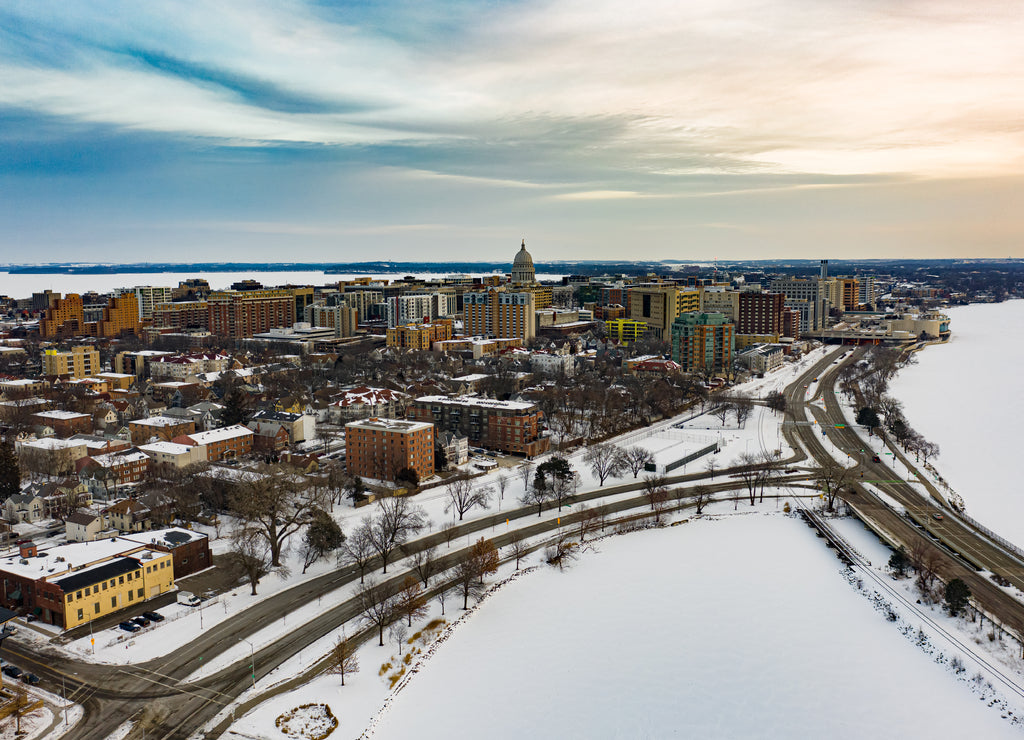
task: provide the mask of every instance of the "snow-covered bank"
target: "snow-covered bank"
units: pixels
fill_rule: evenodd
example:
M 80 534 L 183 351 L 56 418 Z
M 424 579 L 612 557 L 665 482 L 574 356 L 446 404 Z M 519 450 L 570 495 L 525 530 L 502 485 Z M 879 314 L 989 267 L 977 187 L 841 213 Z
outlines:
M 927 439 L 939 445 L 942 453 L 933 463 L 956 492 L 963 497 L 968 514 L 1016 544 L 1024 546 L 1024 498 L 1018 495 L 1016 459 L 1019 455 L 1020 432 L 1018 426 L 1024 414 L 1024 400 L 1013 378 L 1024 361 L 1024 344 L 1015 341 L 1006 327 L 1014 327 L 1024 320 L 1024 301 L 1010 301 L 998 304 L 978 304 L 950 309 L 952 336 L 948 344 L 929 347 L 917 354 L 917 364 L 904 368 L 893 382 L 890 393 L 903 402 L 906 419 Z
M 446 643 L 423 672 L 398 695 L 379 723 L 374 738 L 447 737 L 473 730 L 491 737 L 815 737 L 952 737 L 965 732 L 991 738 L 1016 736 L 1018 732 L 875 612 L 871 603 L 843 581 L 838 563 L 805 526 L 791 518 L 755 513 L 604 541 L 567 574 L 545 569 L 506 588 Z

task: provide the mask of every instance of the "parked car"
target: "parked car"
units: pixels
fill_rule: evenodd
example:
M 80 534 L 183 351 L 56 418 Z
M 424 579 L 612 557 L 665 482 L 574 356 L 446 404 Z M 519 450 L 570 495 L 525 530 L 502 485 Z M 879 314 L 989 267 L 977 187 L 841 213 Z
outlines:
M 130 621 L 136 624 L 141 627 L 148 627 L 150 624 L 150 620 L 144 616 L 138 616 L 131 619 Z
M 937 512 L 936 512 L 932 514 L 932 515 L 935 520 L 941 521 L 945 518 L 944 517 L 941 513 Z
M 143 612 L 142 616 L 154 622 L 159 622 L 164 620 L 166 618 L 164 616 L 156 612 Z
M 2 669 L 3 673 L 8 676 L 13 678 L 17 678 L 21 676 L 22 670 L 16 666 L 10 664 L 6 664 Z
M 881 461 L 879 456 L 878 455 L 874 455 L 872 458 L 872 461 L 876 463 L 880 463 Z
M 21 681 L 22 681 L 31 685 L 37 685 L 40 681 L 39 677 L 32 673 L 24 673 L 21 677 Z
M 132 622 L 128 621 L 124 621 L 119 624 L 119 628 L 130 633 L 138 632 L 141 628 L 137 625 Z
M 199 606 L 200 600 L 191 593 L 183 591 L 179 591 L 177 594 L 177 603 L 192 607 Z

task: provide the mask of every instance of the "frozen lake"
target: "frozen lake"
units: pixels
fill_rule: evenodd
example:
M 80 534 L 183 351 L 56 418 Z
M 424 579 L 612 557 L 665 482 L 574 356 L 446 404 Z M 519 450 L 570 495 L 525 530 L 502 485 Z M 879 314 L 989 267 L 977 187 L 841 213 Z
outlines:
M 226 289 L 233 283 L 247 279 L 255 280 L 269 287 L 290 284 L 319 286 L 362 277 L 372 277 L 383 280 L 395 281 L 411 273 L 372 273 L 326 274 L 322 271 L 259 272 L 252 271 L 232 272 L 195 272 L 92 274 L 12 274 L 0 271 L 0 294 L 18 298 L 27 298 L 33 293 L 49 289 L 63 294 L 93 291 L 102 293 L 121 288 L 129 288 L 137 286 L 162 286 L 177 287 L 180 281 L 195 278 L 207 279 L 212 289 Z M 440 278 L 453 273 L 416 273 L 417 277 L 428 279 Z M 537 274 L 537 280 L 560 280 L 563 275 Z M 477 277 L 494 273 L 464 273 Z
M 952 336 L 948 344 L 930 347 L 917 354 L 918 364 L 903 369 L 892 385 L 891 394 L 903 401 L 906 418 L 925 438 L 939 445 L 941 453 L 933 464 L 965 501 L 967 513 L 1018 545 L 1024 545 L 1024 498 L 1020 494 L 1019 475 L 1016 460 L 1020 455 L 1021 432 L 1018 426 L 1024 416 L 1024 399 L 1015 380 L 1024 360 L 1024 344 L 1016 341 L 1016 330 L 1024 319 L 1024 300 L 992 304 L 978 304 L 950 309 Z
M 376 740 L 478 736 L 492 738 L 828 738 L 1018 737 L 1020 733 L 877 613 L 840 575 L 841 565 L 804 524 L 795 518 L 752 514 L 607 540 L 566 573 L 547 568 L 507 586 L 460 628 L 385 711 L 372 737 Z

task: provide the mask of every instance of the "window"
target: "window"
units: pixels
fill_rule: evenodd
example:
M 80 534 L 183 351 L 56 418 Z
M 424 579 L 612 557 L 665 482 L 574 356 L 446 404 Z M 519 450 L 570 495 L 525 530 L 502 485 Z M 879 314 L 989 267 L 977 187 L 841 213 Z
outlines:
M 84 614 L 83 609 L 78 609 L 77 612 L 77 619 L 79 620 L 83 620 L 84 618 Z
M 81 590 L 76 592 L 76 597 L 77 599 L 81 599 L 83 595 Z
M 94 614 L 99 614 L 100 612 L 100 603 L 95 601 L 94 606 Z
M 111 597 L 111 607 L 116 609 L 117 605 L 117 600 L 116 595 L 115 597 Z
M 124 576 L 120 576 L 119 579 L 119 583 L 123 585 L 124 583 Z
M 134 591 L 130 590 L 128 592 L 128 600 L 131 601 L 133 600 L 134 596 Z
M 68 594 L 67 597 L 67 603 L 71 603 L 73 599 L 73 595 L 72 594 Z
M 107 590 L 108 586 L 107 587 L 107 582 L 103 582 L 102 586 L 102 590 Z
M 140 599 L 144 597 L 144 589 L 140 587 L 137 591 L 137 595 Z

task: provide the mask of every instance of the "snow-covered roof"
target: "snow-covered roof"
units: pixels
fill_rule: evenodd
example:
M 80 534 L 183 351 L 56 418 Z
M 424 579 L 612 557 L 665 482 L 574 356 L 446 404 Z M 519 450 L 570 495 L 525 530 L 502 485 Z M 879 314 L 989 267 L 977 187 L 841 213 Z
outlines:
M 477 407 L 509 410 L 526 411 L 536 407 L 531 403 L 491 399 L 475 396 L 464 396 L 450 397 L 438 395 L 433 395 L 416 398 L 417 403 L 433 403 L 449 405 L 460 405 L 468 407 Z
M 348 390 L 338 400 L 331 402 L 332 406 L 344 407 L 360 405 L 376 405 L 398 399 L 408 397 L 405 393 L 385 388 L 378 388 L 363 386 Z
M 178 426 L 186 422 L 180 418 L 164 416 L 154 416 L 149 418 L 134 420 L 129 423 L 135 425 L 158 427 Z
M 134 451 L 114 452 L 93 456 L 91 459 L 102 467 L 110 467 L 148 460 L 148 456 L 140 451 L 136 450 Z
M 194 449 L 190 446 L 166 441 L 158 441 L 148 444 L 139 446 L 139 449 L 145 453 L 178 455 L 188 454 Z
M 85 446 L 85 442 L 81 440 L 48 437 L 22 443 L 22 447 L 44 450 L 64 450 L 76 447 Z
M 88 418 L 90 414 L 60 410 L 49 410 L 35 413 L 34 415 L 38 417 L 57 420 L 71 420 L 75 419 Z
M 400 432 L 411 432 L 433 427 L 433 423 L 391 419 L 385 418 L 371 418 L 351 422 L 346 424 L 346 428 L 362 428 L 379 429 Z
M 252 431 L 243 425 L 235 425 L 227 427 L 189 434 L 188 433 L 187 437 L 200 445 L 205 445 L 236 438 L 253 435 Z

